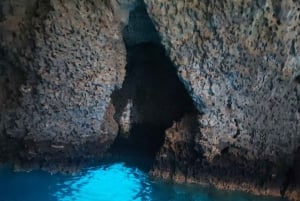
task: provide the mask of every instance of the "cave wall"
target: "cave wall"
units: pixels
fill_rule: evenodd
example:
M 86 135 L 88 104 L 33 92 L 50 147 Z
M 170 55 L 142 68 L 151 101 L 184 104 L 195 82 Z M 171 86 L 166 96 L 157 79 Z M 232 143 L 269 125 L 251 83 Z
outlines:
M 114 109 L 110 102 L 110 95 L 115 88 L 121 87 L 125 75 L 126 53 L 122 37 L 122 28 L 127 23 L 129 12 L 134 5 L 130 2 L 109 0 L 105 1 L 73 0 L 60 1 L 20 0 L 5 0 L 0 2 L 0 97 L 0 132 L 2 157 L 13 150 L 12 146 L 21 150 L 19 154 L 28 157 L 36 157 L 40 153 L 58 151 L 75 156 L 82 144 L 95 143 L 95 152 L 101 153 L 107 149 L 113 141 L 117 134 L 118 128 L 113 119 Z M 19 140 L 20 144 L 10 144 L 3 139 L 11 139 L 14 143 Z
M 199 114 L 186 115 L 181 121 L 175 122 L 166 132 L 164 144 L 157 155 L 153 175 L 184 181 L 212 183 L 223 188 L 250 191 L 260 194 L 269 194 L 278 195 L 286 191 L 297 198 L 300 194 L 292 185 L 290 179 L 295 176 L 298 165 L 300 138 L 300 55 L 299 29 L 300 2 L 292 0 L 281 1 L 265 0 L 259 1 L 241 0 L 237 1 L 219 0 L 208 1 L 204 0 L 144 0 L 146 4 L 137 0 L 106 0 L 102 1 L 82 0 L 17 0 L 1 0 L 0 5 L 0 160 L 5 161 L 16 156 L 29 160 L 37 157 L 44 160 L 60 156 L 73 159 L 86 154 L 91 158 L 106 151 L 117 136 L 118 126 L 114 119 L 115 109 L 110 96 L 114 90 L 121 87 L 125 76 L 126 52 L 124 41 L 129 47 L 150 41 L 157 45 L 162 44 L 176 68 L 177 73 L 194 102 Z M 144 10 L 145 4 L 152 20 L 148 19 Z M 131 16 L 134 22 L 126 26 Z M 156 30 L 149 26 L 153 21 Z M 259 192 L 252 189 L 263 189 Z
M 207 1 L 203 0 L 145 0 L 148 12 L 160 34 L 161 40 L 177 70 L 178 75 L 185 85 L 201 114 L 196 118 L 199 125 L 194 124 L 186 128 L 182 125 L 188 125 L 186 118 L 176 123 L 166 131 L 165 143 L 157 157 L 157 162 L 151 174 L 180 181 L 185 181 L 211 183 L 221 188 L 230 189 L 239 189 L 260 194 L 270 194 L 277 195 L 284 194 L 287 185 L 286 179 L 287 169 L 293 165 L 293 160 L 298 157 L 296 153 L 300 143 L 300 85 L 299 81 L 300 69 L 300 5 L 299 1 L 287 0 L 274 1 L 270 0 L 257 1 L 245 0 L 234 1 L 224 0 Z M 294 193 L 294 199 L 300 199 L 299 187 Z
M 161 36 L 163 44 L 169 53 L 171 59 L 177 67 L 178 74 L 190 92 L 189 92 L 198 108 L 205 115 L 199 116 L 200 130 L 201 135 L 195 137 L 195 143 L 201 145 L 207 158 L 212 158 L 220 153 L 225 148 L 235 149 L 249 159 L 265 158 L 276 160 L 290 156 L 299 145 L 300 135 L 299 129 L 300 113 L 300 85 L 298 80 L 300 73 L 300 28 L 299 23 L 300 5 L 299 1 L 273 1 L 269 0 L 261 1 L 223 1 L 219 0 L 209 1 L 183 1 L 145 0 L 149 12 Z

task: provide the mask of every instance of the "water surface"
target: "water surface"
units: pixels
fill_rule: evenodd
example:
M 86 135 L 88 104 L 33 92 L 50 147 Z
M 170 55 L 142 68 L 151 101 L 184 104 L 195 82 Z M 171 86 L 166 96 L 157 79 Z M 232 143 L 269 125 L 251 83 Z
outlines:
M 75 175 L 50 174 L 42 171 L 33 171 L 28 173 L 24 172 L 15 172 L 6 168 L 0 168 L 0 201 L 280 201 L 280 199 L 254 196 L 238 192 L 233 192 L 219 191 L 212 188 L 193 185 L 177 185 L 152 179 L 144 172 L 135 167 L 129 166 L 124 163 L 114 163 L 86 169 Z

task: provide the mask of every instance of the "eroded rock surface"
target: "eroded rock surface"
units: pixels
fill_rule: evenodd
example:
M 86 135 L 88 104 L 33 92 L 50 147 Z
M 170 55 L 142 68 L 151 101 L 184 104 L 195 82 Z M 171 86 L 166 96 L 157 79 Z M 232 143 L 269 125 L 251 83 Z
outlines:
M 52 0 L 1 0 L 0 8 L 0 161 L 5 162 L 12 160 L 21 165 L 37 160 L 38 168 L 52 164 L 79 163 L 81 159 L 91 160 L 103 155 L 115 140 L 119 126 L 123 135 L 135 128 L 139 134 L 134 139 L 147 144 L 152 131 L 144 132 L 147 124 L 160 125 L 159 131 L 176 120 L 166 132 L 165 141 L 156 158 L 153 175 L 180 181 L 215 184 L 219 188 L 244 190 L 259 194 L 284 195 L 299 201 L 299 189 L 300 103 L 300 2 L 293 0 L 232 1 L 224 0 L 203 1 L 199 0 L 146 0 L 144 4 L 141 0 L 105 0 L 101 1 L 81 0 L 56 1 Z M 165 48 L 180 78 L 198 110 L 197 115 L 188 96 L 180 100 L 175 85 L 183 89 L 176 77 L 168 78 L 168 68 L 173 67 L 161 48 L 160 41 Z M 127 55 L 133 70 L 127 74 L 130 78 L 118 95 L 117 102 L 112 102 L 110 96 L 115 89 L 120 88 L 125 76 L 126 53 L 124 41 L 132 54 L 139 54 L 136 59 L 131 53 Z M 145 4 L 160 36 L 156 32 L 144 8 Z M 187 108 L 181 101 L 189 103 Z M 147 75 L 160 74 L 153 77 Z
M 51 1 L 22 0 L 16 1 L 5 0 L 0 2 L 0 81 L 1 85 L 0 108 L 0 133 L 2 144 L 0 149 L 2 156 L 7 156 L 7 151 L 12 155 L 13 150 L 24 160 L 41 157 L 47 161 L 46 154 L 50 153 L 49 159 L 60 155 L 65 158 L 82 157 L 78 153 L 84 155 L 91 156 L 90 152 L 94 154 L 102 154 L 110 146 L 117 134 L 118 128 L 112 118 L 114 113 L 113 106 L 109 106 L 110 100 L 110 95 L 114 89 L 120 87 L 123 81 L 125 74 L 126 54 L 121 33 L 123 25 L 126 21 L 125 2 L 107 1 L 83 1 L 79 0 L 57 1 Z M 3 139 L 8 139 L 14 142 L 18 141 L 18 145 L 8 144 Z M 114 14 L 119 10 L 123 11 L 122 16 Z M 88 150 L 90 145 L 93 151 Z
M 207 1 L 196 0 L 192 1 L 150 0 L 145 0 L 148 11 L 153 20 L 171 59 L 177 67 L 178 74 L 185 85 L 202 115 L 197 118 L 199 123 L 198 134 L 187 143 L 187 139 L 183 138 L 183 148 L 188 149 L 188 144 L 192 143 L 199 159 L 203 156 L 208 163 L 214 167 L 215 161 L 223 161 L 229 154 L 231 159 L 236 158 L 232 163 L 226 163 L 228 171 L 223 169 L 224 174 L 231 171 L 229 167 L 234 167 L 234 161 L 240 161 L 243 167 L 237 168 L 247 172 L 263 170 L 268 172 L 270 178 L 277 178 L 283 168 L 278 166 L 290 167 L 296 151 L 300 144 L 300 86 L 299 82 L 300 66 L 300 19 L 300 1 L 274 1 L 270 0 L 258 1 L 245 0 L 241 1 L 225 1 L 221 0 Z M 259 161 L 263 164 L 261 168 L 255 168 L 255 163 Z M 268 181 L 259 184 L 255 181 L 255 185 L 263 188 Z M 176 157 L 176 162 L 181 164 L 180 157 Z M 183 149 L 175 148 L 174 152 L 179 152 Z M 252 175 L 258 178 L 261 174 Z M 170 137 L 166 136 L 166 144 Z M 240 184 L 235 187 L 242 189 Z M 279 180 L 283 182 L 284 175 Z M 251 161 L 255 161 L 252 168 Z M 267 168 L 271 163 L 272 168 Z M 279 194 L 278 188 L 275 194 Z M 276 184 L 275 180 L 271 183 Z M 273 168 L 275 172 L 271 173 Z

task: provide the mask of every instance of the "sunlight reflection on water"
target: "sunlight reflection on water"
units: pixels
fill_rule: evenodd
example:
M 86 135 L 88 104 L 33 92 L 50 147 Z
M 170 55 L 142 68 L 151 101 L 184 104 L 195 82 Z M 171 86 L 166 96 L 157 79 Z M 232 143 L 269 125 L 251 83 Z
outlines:
M 145 174 L 136 168 L 131 168 L 125 167 L 123 163 L 120 163 L 112 165 L 103 167 L 99 169 L 91 169 L 87 171 L 85 175 L 80 175 L 67 181 L 58 184 L 59 190 L 53 194 L 58 200 L 63 201 L 84 201 L 88 200 L 111 201 L 150 201 L 151 188 L 149 183 Z
M 195 185 L 181 185 L 169 183 L 149 178 L 147 174 L 135 167 L 128 166 L 124 163 L 111 163 L 113 164 L 103 165 L 83 170 L 79 173 L 74 175 L 68 175 L 56 174 L 52 175 L 46 172 L 39 171 L 25 172 L 14 172 L 10 169 L 6 168 L 0 168 L 0 201 L 284 201 L 278 198 L 262 197 L 255 196 L 239 192 L 233 192 L 219 191 L 213 188 L 206 187 L 202 187 Z

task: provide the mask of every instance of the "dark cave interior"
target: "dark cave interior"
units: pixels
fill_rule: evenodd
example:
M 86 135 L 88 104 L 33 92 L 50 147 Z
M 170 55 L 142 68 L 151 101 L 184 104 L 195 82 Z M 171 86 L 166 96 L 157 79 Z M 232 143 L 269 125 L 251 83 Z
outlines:
M 115 120 L 120 124 L 122 117 L 122 113 L 127 106 L 129 101 L 131 103 L 129 120 L 130 127 L 127 133 L 120 129 L 119 134 L 112 148 L 114 153 L 123 154 L 130 153 L 136 155 L 136 154 L 148 157 L 154 159 L 155 155 L 164 142 L 165 130 L 173 125 L 173 121 L 178 121 L 186 114 L 195 113 L 196 111 L 191 98 L 177 75 L 175 66 L 173 65 L 159 41 L 159 36 L 155 29 L 153 24 L 147 14 L 145 7 L 142 5 L 131 12 L 128 25 L 124 28 L 123 35 L 127 51 L 126 77 L 121 89 L 115 91 L 112 95 L 112 102 L 116 109 Z M 138 41 L 130 40 L 137 37 Z M 143 23 L 139 23 L 142 19 Z

